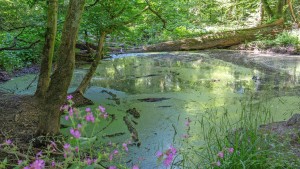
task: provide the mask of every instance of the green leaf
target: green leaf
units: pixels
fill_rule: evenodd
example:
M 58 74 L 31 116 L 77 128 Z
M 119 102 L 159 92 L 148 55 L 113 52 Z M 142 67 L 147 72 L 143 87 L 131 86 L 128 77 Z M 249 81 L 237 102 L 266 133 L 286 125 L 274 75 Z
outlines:
M 80 169 L 82 167 L 78 164 L 75 163 L 71 165 L 68 169 Z
M 87 166 L 83 169 L 92 169 L 96 168 L 92 165 L 88 165 L 90 166 Z

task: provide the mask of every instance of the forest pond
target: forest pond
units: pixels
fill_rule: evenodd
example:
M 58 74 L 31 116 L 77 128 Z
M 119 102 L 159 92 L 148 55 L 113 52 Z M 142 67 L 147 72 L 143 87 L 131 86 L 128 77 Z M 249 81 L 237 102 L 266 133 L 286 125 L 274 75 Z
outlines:
M 291 55 L 247 53 L 246 61 L 250 59 L 258 63 L 262 63 L 277 70 L 272 72 L 265 71 L 263 67 L 249 69 L 244 65 L 235 64 L 234 59 L 225 61 L 210 57 L 211 54 L 218 55 L 244 55 L 244 52 L 235 51 L 229 53 L 225 50 L 213 50 L 209 51 L 179 52 L 145 53 L 126 54 L 116 55 L 109 59 L 105 59 L 98 67 L 97 72 L 93 78 L 89 88 L 84 95 L 97 104 L 91 106 L 93 110 L 100 105 L 104 106 L 109 114 L 115 114 L 115 121 L 102 132 L 98 134 L 105 143 L 110 141 L 120 143 L 130 140 L 131 135 L 122 117 L 127 116 L 130 122 L 136 130 L 141 146 L 130 146 L 128 156 L 124 156 L 129 166 L 139 163 L 141 167 L 152 168 L 160 168 L 156 161 L 155 153 L 159 150 L 165 150 L 171 145 L 182 148 L 194 145 L 201 147 L 203 141 L 200 128 L 203 123 L 203 117 L 219 119 L 226 114 L 234 121 L 238 118 L 244 102 L 251 102 L 269 105 L 274 121 L 285 120 L 298 111 L 300 106 L 299 102 L 300 84 L 300 57 Z M 8 82 L 0 85 L 1 89 L 20 94 L 31 94 L 35 89 L 37 75 L 28 75 L 15 78 Z M 78 65 L 75 71 L 70 91 L 75 90 L 90 65 L 85 65 Z M 141 114 L 137 119 L 125 113 L 134 109 Z M 189 118 L 190 128 L 185 125 Z M 185 138 L 188 129 L 189 138 Z M 63 117 L 61 122 L 67 124 Z M 109 122 L 103 122 L 104 127 Z

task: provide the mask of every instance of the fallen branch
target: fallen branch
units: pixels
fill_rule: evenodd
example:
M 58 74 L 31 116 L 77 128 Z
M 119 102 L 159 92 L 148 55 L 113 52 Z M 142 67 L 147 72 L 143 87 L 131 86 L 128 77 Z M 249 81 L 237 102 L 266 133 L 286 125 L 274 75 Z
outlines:
M 148 9 L 154 14 L 161 20 L 163 24 L 163 28 L 167 30 L 166 26 L 167 22 L 159 13 L 152 8 L 151 7 L 151 6 L 148 0 L 145 0 L 148 6 Z
M 8 47 L 6 47 L 0 48 L 0 51 L 8 50 L 12 51 L 17 50 L 24 50 L 29 49 L 36 45 L 36 44 L 40 42 L 40 40 L 38 40 L 34 42 L 33 41 L 30 45 L 23 47 L 16 47 L 16 40 L 15 40 L 12 46 Z

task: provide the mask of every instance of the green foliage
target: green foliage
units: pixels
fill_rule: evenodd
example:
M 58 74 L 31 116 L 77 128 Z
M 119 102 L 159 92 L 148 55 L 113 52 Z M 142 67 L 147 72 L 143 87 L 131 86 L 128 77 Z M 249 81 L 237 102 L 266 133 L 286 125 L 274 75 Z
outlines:
M 238 121 L 233 123 L 228 116 L 229 112 L 225 111 L 224 115 L 221 120 L 217 120 L 211 117 L 206 117 L 204 116 L 201 122 L 203 128 L 202 132 L 205 134 L 204 138 L 207 146 L 201 152 L 206 155 L 200 158 L 205 166 L 204 168 L 217 167 L 226 169 L 227 168 L 237 169 L 242 168 L 262 168 L 260 169 L 269 168 L 298 168 L 300 164 L 295 154 L 293 154 L 291 150 L 287 148 L 289 145 L 289 141 L 278 141 L 277 137 L 273 135 L 264 133 L 258 130 L 260 124 L 271 122 L 271 113 L 268 108 L 259 104 L 255 104 L 251 102 L 242 103 L 244 108 Z M 214 114 L 213 112 L 208 114 Z M 215 115 L 208 115 L 213 116 Z
M 259 37 L 260 40 L 254 41 L 246 44 L 247 47 L 251 47 L 262 49 L 267 49 L 271 47 L 281 47 L 281 46 L 285 47 L 289 47 L 293 46 L 297 48 L 297 47 L 300 43 L 300 32 L 297 30 L 294 30 L 290 31 L 284 31 L 274 37 L 270 36 L 266 37 Z
M 275 40 L 274 38 L 273 44 L 287 46 L 295 45 L 295 46 L 299 44 L 300 41 L 299 36 L 296 35 L 291 32 L 285 31 L 276 36 Z M 272 44 L 273 43 L 269 44 L 272 45 Z
M 39 1 L 16 0 L 18 1 L 0 1 L 0 23 L 1 21 L 0 30 L 0 48 L 7 47 L 11 47 L 16 49 L 21 48 L 25 48 L 29 46 L 34 42 L 38 40 L 43 40 L 44 29 L 43 25 L 44 21 L 44 3 Z M 29 49 L 19 50 L 5 50 L 0 52 L 0 68 L 10 71 L 16 69 L 26 66 L 30 65 L 32 63 L 38 63 L 42 45 L 41 43 L 36 45 Z
M 10 72 L 11 71 L 15 69 L 21 68 L 23 67 L 23 63 L 21 59 L 11 52 L 7 51 L 5 51 L 0 53 L 0 67 L 1 67 L 5 70 Z
M 0 161 L 0 168 L 23 168 L 26 166 L 30 168 L 36 168 L 37 164 L 40 164 L 38 168 L 60 168 L 79 169 L 86 168 L 84 169 L 102 168 L 103 165 L 108 166 L 118 166 L 118 168 L 124 168 L 125 161 L 120 158 L 126 154 L 128 150 L 127 144 L 133 144 L 128 142 L 119 145 L 114 143 L 107 145 L 100 141 L 97 137 L 102 136 L 103 123 L 111 117 L 106 113 L 104 107 L 99 106 L 99 108 L 90 112 L 93 110 L 88 109 L 84 112 L 73 107 L 73 101 L 71 100 L 72 96 L 68 96 L 68 105 L 64 105 L 62 109 L 66 115 L 62 118 L 63 123 L 69 126 L 67 129 L 61 129 L 64 136 L 46 137 L 41 136 L 33 139 L 30 143 L 37 141 L 37 142 L 41 142 L 46 144 L 42 151 L 36 153 L 31 144 L 29 145 L 27 150 L 24 153 L 12 140 L 8 139 L 3 143 L 1 145 L 1 149 L 15 156 L 12 158 L 6 158 L 2 161 Z M 18 156 L 22 152 L 22 157 Z M 14 161 L 18 159 L 18 164 Z

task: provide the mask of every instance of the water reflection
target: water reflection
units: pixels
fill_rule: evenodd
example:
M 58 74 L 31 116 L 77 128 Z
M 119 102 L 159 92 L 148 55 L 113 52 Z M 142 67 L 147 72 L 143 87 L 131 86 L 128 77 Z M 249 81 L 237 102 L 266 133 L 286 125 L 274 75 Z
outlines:
M 130 147 L 131 154 L 127 157 L 134 163 L 138 163 L 145 168 L 153 168 L 156 164 L 155 152 L 172 144 L 176 146 L 184 146 L 185 143 L 180 142 L 186 131 L 184 123 L 188 117 L 192 119 L 190 133 L 191 137 L 187 141 L 191 144 L 197 144 L 197 146 L 203 144 L 202 136 L 199 130 L 201 126 L 198 122 L 203 116 L 210 114 L 210 117 L 219 118 L 226 113 L 233 119 L 239 116 L 241 100 L 251 98 L 257 99 L 263 98 L 271 104 L 274 111 L 275 120 L 282 120 L 291 114 L 299 110 L 299 105 L 295 104 L 300 91 L 299 84 L 300 61 L 294 58 L 290 59 L 271 59 L 254 57 L 256 62 L 262 62 L 270 66 L 289 71 L 291 75 L 288 76 L 279 72 L 271 72 L 265 71 L 260 68 L 245 68 L 245 65 L 241 66 L 216 59 L 211 58 L 210 52 L 174 52 L 168 53 L 130 54 L 116 56 L 116 58 L 104 60 L 99 66 L 96 73 L 91 82 L 90 86 L 85 95 L 96 103 L 95 107 L 100 104 L 106 107 L 108 112 L 116 115 L 116 121 L 104 132 L 107 134 L 113 134 L 119 132 L 126 132 L 125 136 L 114 138 L 113 142 L 121 142 L 130 138 L 130 134 L 124 126 L 123 117 L 129 108 L 135 108 L 142 113 L 140 119 L 136 120 L 137 124 L 135 125 L 142 143 L 141 147 Z M 70 90 L 75 89 L 88 69 L 89 65 L 81 65 L 76 69 Z M 2 88 L 13 88 L 14 84 L 18 84 L 18 88 L 17 93 L 22 93 L 21 84 L 25 89 L 24 78 L 17 79 L 1 85 Z M 147 98 L 170 98 L 159 102 L 141 102 L 140 100 Z M 228 52 L 217 51 L 217 54 L 226 57 L 230 57 Z M 136 157 L 142 157 L 146 160 L 138 161 Z M 119 102 L 112 98 L 113 94 Z M 237 52 L 233 55 L 243 55 Z M 34 86 L 30 91 L 34 91 Z
M 249 87 L 254 85 L 251 80 L 252 76 L 252 72 L 250 69 L 240 68 L 236 66 L 215 60 L 212 60 L 203 55 L 195 53 L 193 54 L 184 54 L 176 53 L 178 54 L 158 55 L 157 54 L 144 57 L 130 57 L 104 61 L 97 70 L 98 72 L 92 81 L 91 86 L 98 86 L 123 91 L 129 94 L 167 92 L 172 92 L 190 89 L 197 90 L 213 91 L 219 88 L 225 87 L 227 83 L 238 83 L 242 80 L 244 84 Z

